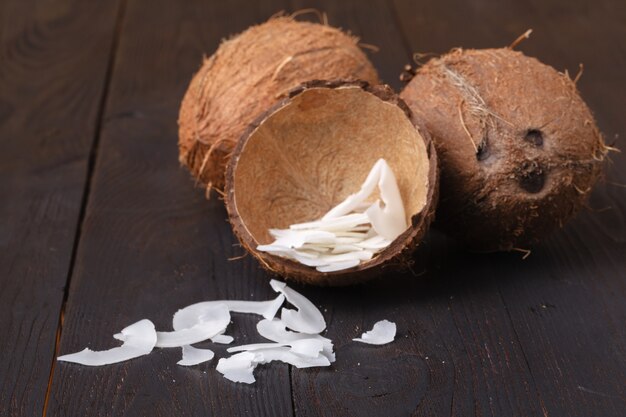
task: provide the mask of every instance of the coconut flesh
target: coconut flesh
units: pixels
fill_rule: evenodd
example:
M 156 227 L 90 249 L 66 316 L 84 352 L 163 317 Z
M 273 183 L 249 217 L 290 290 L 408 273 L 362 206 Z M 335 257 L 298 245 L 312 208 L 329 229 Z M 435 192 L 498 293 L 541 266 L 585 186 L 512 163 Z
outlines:
M 223 42 L 212 56 L 204 61 L 200 69 L 193 78 L 181 104 L 179 119 L 179 160 L 187 167 L 200 184 L 223 190 L 225 166 L 238 140 L 248 125 L 279 100 L 282 95 L 303 82 L 316 79 L 361 79 L 375 84 L 379 82 L 376 71 L 358 45 L 358 39 L 328 25 L 296 21 L 292 18 L 283 16 L 271 19 Z
M 181 348 L 182 358 L 176 363 L 182 366 L 195 366 L 211 360 L 216 356 L 211 349 L 194 347 L 189 344 L 209 340 L 213 343 L 230 344 L 235 338 L 224 334 L 231 322 L 230 313 L 243 313 L 263 316 L 256 326 L 259 336 L 267 340 L 261 342 L 236 346 L 226 349 L 233 356 L 221 358 L 215 369 L 230 381 L 250 384 L 255 382 L 254 372 L 258 365 L 279 361 L 301 368 L 329 366 L 336 360 L 333 341 L 319 334 L 326 330 L 326 322 L 320 310 L 302 294 L 279 281 L 271 280 L 270 285 L 279 295 L 274 300 L 260 301 L 236 300 L 213 300 L 200 302 L 184 307 L 175 313 L 172 320 L 173 332 L 158 332 L 151 320 L 143 319 L 125 328 L 112 337 L 123 342 L 122 346 L 100 351 L 93 351 L 87 348 L 75 353 L 58 356 L 58 361 L 93 366 L 100 366 L 123 362 L 150 354 L 154 348 Z M 383 319 L 376 323 L 373 329 L 354 341 L 378 345 L 391 342 L 395 338 L 396 324 Z M 296 309 L 281 307 L 285 301 Z
M 591 112 L 579 95 L 575 84 L 568 75 L 512 49 L 458 50 L 430 61 L 418 70 L 400 95 L 425 124 L 434 139 L 441 165 L 441 199 L 438 209 L 437 226 L 479 251 L 525 249 L 565 223 L 583 205 L 599 175 L 606 148 Z
M 394 174 L 384 159 L 379 159 L 372 168 L 359 191 L 350 195 L 342 202 L 333 208 L 320 219 L 315 221 L 290 225 L 288 229 L 270 229 L 270 234 L 276 239 L 270 245 L 257 245 L 257 250 L 292 259 L 305 265 L 313 267 L 320 272 L 333 272 L 351 268 L 370 260 L 375 254 L 389 246 L 391 242 L 408 228 L 403 204 Z M 373 193 L 378 185 L 380 198 L 372 203 L 365 202 Z
M 360 82 L 320 82 L 306 83 L 255 121 L 243 136 L 234 152 L 227 171 L 226 200 L 231 224 L 243 247 L 256 257 L 266 269 L 283 276 L 316 285 L 346 285 L 378 275 L 383 267 L 403 267 L 425 233 L 431 220 L 436 200 L 437 174 L 435 153 L 427 133 L 419 128 L 419 122 L 387 86 L 370 87 Z M 306 265 L 294 257 L 268 250 L 284 230 L 307 230 L 320 233 L 320 224 L 310 221 L 351 222 L 349 233 L 362 233 L 365 221 L 351 216 L 367 216 L 363 211 L 370 207 L 378 207 L 379 213 L 393 208 L 394 201 L 400 201 L 404 219 L 400 219 L 401 230 L 394 230 L 379 253 L 362 247 L 359 252 L 366 255 L 357 262 L 350 256 L 342 268 L 317 268 L 318 264 Z M 398 200 L 388 198 L 389 187 L 376 188 L 387 181 L 374 172 L 378 165 L 382 170 L 381 159 L 395 178 L 399 195 Z M 348 197 L 357 192 L 354 201 Z M 362 185 L 366 192 L 359 196 Z M 379 220 L 389 219 L 382 215 Z

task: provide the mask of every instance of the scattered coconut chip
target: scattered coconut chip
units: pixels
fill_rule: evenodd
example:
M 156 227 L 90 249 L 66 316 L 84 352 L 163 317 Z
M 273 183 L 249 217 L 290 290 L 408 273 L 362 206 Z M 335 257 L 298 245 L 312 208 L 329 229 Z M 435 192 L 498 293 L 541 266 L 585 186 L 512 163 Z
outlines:
M 182 359 L 176 363 L 183 366 L 191 366 L 195 365 L 211 360 L 214 356 L 214 352 L 209 349 L 201 349 L 188 345 L 184 345 L 182 348 Z
M 120 334 L 115 335 L 117 340 L 123 340 L 123 345 L 118 347 L 103 351 L 93 351 L 87 348 L 79 352 L 60 356 L 57 359 L 61 361 L 71 362 L 89 366 L 98 366 L 121 362 L 145 355 L 149 354 L 155 346 L 157 341 L 157 334 L 153 323 L 149 320 L 143 319 L 123 329 Z
M 220 334 L 222 335 L 217 335 L 211 338 L 211 342 L 218 344 L 229 344 L 233 342 L 234 340 L 233 336 L 228 335 Z
M 174 315 L 173 322 L 174 332 L 156 332 L 153 323 L 148 320 L 143 320 L 125 328 L 113 337 L 124 342 L 122 346 L 107 351 L 95 352 L 86 349 L 80 352 L 59 357 L 62 360 L 95 366 L 118 362 L 149 353 L 156 347 L 182 347 L 182 357 L 178 364 L 184 366 L 193 366 L 213 359 L 215 353 L 209 349 L 194 348 L 191 344 L 210 339 L 215 343 L 232 343 L 233 337 L 223 334 L 230 322 L 230 311 L 253 313 L 266 317 L 256 325 L 260 335 L 272 341 L 272 343 L 260 343 L 231 347 L 228 352 L 238 352 L 228 358 L 221 358 L 216 369 L 228 379 L 236 382 L 251 383 L 255 381 L 253 372 L 257 365 L 276 361 L 280 361 L 299 368 L 322 366 L 329 366 L 335 359 L 332 341 L 318 334 L 327 327 L 323 315 L 308 299 L 282 282 L 272 280 L 270 284 L 274 290 L 280 293 L 275 299 L 264 302 L 242 301 L 212 301 L 194 304 L 180 310 Z M 298 310 L 282 308 L 281 319 L 275 319 L 276 312 L 286 300 Z
M 250 384 L 255 382 L 253 372 L 257 364 L 254 359 L 260 358 L 260 355 L 256 353 L 246 352 L 242 352 L 227 358 L 221 358 L 218 362 L 216 369 L 218 372 L 222 373 L 225 378 L 234 382 L 238 382 Z
M 230 322 L 230 314 L 226 304 L 218 304 L 208 309 L 203 311 L 203 313 L 192 326 L 169 332 L 157 332 L 157 340 L 156 347 L 180 347 L 203 341 L 211 338 L 223 333 Z
M 312 357 L 317 357 L 322 351 L 324 347 L 324 342 L 314 338 L 302 338 L 304 339 L 299 339 L 288 342 L 278 343 L 261 343 L 244 345 L 228 348 L 227 351 L 231 353 L 245 351 L 254 351 L 270 349 L 281 347 L 290 347 L 290 351 L 301 356 Z
M 387 320 L 383 320 L 376 323 L 371 330 L 362 334 L 361 338 L 354 338 L 353 341 L 355 341 L 369 344 L 380 345 L 386 344 L 391 342 L 394 340 L 396 333 L 396 324 Z
M 253 372 L 257 365 L 269 363 L 275 361 L 280 361 L 289 364 L 298 368 L 329 366 L 331 362 L 325 356 L 321 355 L 314 357 L 308 357 L 294 353 L 289 347 L 275 347 L 260 349 L 253 352 L 249 351 L 240 352 L 228 358 L 224 358 L 220 359 L 216 368 L 218 372 L 222 373 L 224 377 L 234 382 L 238 382 L 252 384 L 255 380 Z
M 331 340 L 324 337 L 318 334 L 310 334 L 294 332 L 287 329 L 285 323 L 279 319 L 275 319 L 269 320 L 265 319 L 257 322 L 257 330 L 261 336 L 274 342 L 283 343 L 304 339 L 312 337 L 325 342 L 331 343 Z
M 298 355 L 313 358 L 319 357 L 322 352 L 324 348 L 324 342 L 320 340 L 313 338 L 307 338 L 294 341 L 290 343 L 290 351 Z
M 272 279 L 270 284 L 274 291 L 282 293 L 288 302 L 295 306 L 298 310 L 283 308 L 281 312 L 281 319 L 289 329 L 310 334 L 319 333 L 326 328 L 326 323 L 323 316 L 317 307 L 305 297 L 282 282 Z
M 269 340 L 279 343 L 288 343 L 299 340 L 313 338 L 322 342 L 323 346 L 322 355 L 326 356 L 332 364 L 335 360 L 335 354 L 333 351 L 333 344 L 331 340 L 318 334 L 311 334 L 299 333 L 287 330 L 283 321 L 278 319 L 271 320 L 262 320 L 257 323 L 257 330 L 261 336 Z
M 306 368 L 313 367 L 330 366 L 331 361 L 323 355 L 319 355 L 315 357 L 308 357 L 303 355 L 299 355 L 293 352 L 290 348 L 284 347 L 278 347 L 270 349 L 263 349 L 256 352 L 257 354 L 261 355 L 260 359 L 256 359 L 258 363 L 269 363 L 273 361 L 281 361 L 296 367 L 297 368 Z
M 206 314 L 213 308 L 218 305 L 225 305 L 230 312 L 258 314 L 267 319 L 273 318 L 282 304 L 284 304 L 285 296 L 281 293 L 275 299 L 266 301 L 216 300 L 218 301 L 207 301 L 193 304 L 177 311 L 174 315 L 173 320 L 173 327 L 176 331 L 191 327 L 198 323 L 199 317 Z

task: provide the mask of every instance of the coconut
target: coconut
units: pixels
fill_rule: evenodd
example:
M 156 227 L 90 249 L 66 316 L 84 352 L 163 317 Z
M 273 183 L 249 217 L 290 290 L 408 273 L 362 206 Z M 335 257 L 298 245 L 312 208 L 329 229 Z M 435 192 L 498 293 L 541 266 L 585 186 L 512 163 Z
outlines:
M 224 185 L 224 171 L 226 162 L 246 126 L 278 100 L 281 95 L 303 82 L 314 79 L 360 79 L 375 83 L 379 82 L 376 71 L 358 45 L 358 39 L 328 25 L 296 21 L 290 17 L 275 17 L 260 25 L 251 27 L 242 33 L 222 43 L 214 54 L 206 60 L 193 78 L 181 105 L 179 120 L 179 158 L 182 164 L 186 165 L 199 183 L 221 189 Z
M 403 268 L 409 264 L 412 252 L 422 239 L 433 217 L 437 196 L 438 177 L 436 153 L 430 137 L 407 107 L 388 86 L 369 86 L 366 82 L 314 81 L 302 85 L 262 115 L 246 130 L 234 151 L 226 172 L 226 203 L 231 224 L 243 247 L 261 262 L 266 269 L 287 278 L 318 285 L 345 285 L 366 280 L 379 274 L 385 268 Z M 373 164 L 381 158 L 385 159 L 395 174 L 409 227 L 372 259 L 350 269 L 332 272 L 321 272 L 292 260 L 257 250 L 257 246 L 273 242 L 268 229 L 286 228 L 293 224 L 318 219 L 359 188 Z
M 519 52 L 509 49 L 463 50 L 457 49 L 446 55 L 431 60 L 420 68 L 400 95 L 425 124 L 433 137 L 441 163 L 441 201 L 439 205 L 437 227 L 462 240 L 476 251 L 524 249 L 565 224 L 583 205 L 601 171 L 601 164 L 607 149 L 591 112 L 578 93 L 575 83 L 569 76 Z

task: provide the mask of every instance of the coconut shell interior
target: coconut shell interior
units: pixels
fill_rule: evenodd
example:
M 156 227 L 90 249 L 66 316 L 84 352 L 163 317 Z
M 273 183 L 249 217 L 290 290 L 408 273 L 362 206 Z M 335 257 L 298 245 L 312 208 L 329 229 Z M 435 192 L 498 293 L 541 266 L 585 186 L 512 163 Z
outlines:
M 227 205 L 235 231 L 246 248 L 262 261 L 263 265 L 280 274 L 313 283 L 342 284 L 360 279 L 353 272 L 342 271 L 326 274 L 282 258 L 256 251 L 256 245 L 269 243 L 273 240 L 267 230 L 271 228 L 288 228 L 291 224 L 319 219 L 330 209 L 358 190 L 375 162 L 381 157 L 387 161 L 395 174 L 405 207 L 410 228 L 390 246 L 372 260 L 355 268 L 361 272 L 386 262 L 420 240 L 431 218 L 424 213 L 432 211 L 437 177 L 434 156 L 430 141 L 418 128 L 408 109 L 387 87 L 368 87 L 358 83 L 312 83 L 300 89 L 259 119 L 243 137 L 232 158 L 227 175 Z M 345 278 L 328 278 L 330 274 Z

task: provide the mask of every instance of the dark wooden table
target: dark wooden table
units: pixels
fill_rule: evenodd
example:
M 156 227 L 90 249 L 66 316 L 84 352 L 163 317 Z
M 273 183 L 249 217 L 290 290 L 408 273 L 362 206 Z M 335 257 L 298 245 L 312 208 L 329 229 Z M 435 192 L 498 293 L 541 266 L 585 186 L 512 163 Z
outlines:
M 110 335 L 138 319 L 149 317 L 162 329 L 169 328 L 172 313 L 186 304 L 209 299 L 267 299 L 272 296 L 267 276 L 252 259 L 227 260 L 242 254 L 231 232 L 220 200 L 207 201 L 177 162 L 177 115 L 180 99 L 203 54 L 214 52 L 221 38 L 262 21 L 278 11 L 315 7 L 327 11 L 330 23 L 348 29 L 381 50 L 370 55 L 385 81 L 400 89 L 399 73 L 415 51 L 440 53 L 454 47 L 504 47 L 530 27 L 535 33 L 518 48 L 572 74 L 583 61 L 585 70 L 579 85 L 610 145 L 626 148 L 626 3 L 622 0 L 559 0 L 333 1 L 163 0 L 59 1 L 1 0 L 0 5 L 0 416 L 409 416 L 626 416 L 626 157 L 612 152 L 604 182 L 598 186 L 587 209 L 563 230 L 536 247 L 525 261 L 520 254 L 473 255 L 433 230 L 415 258 L 415 275 L 387 276 L 375 283 L 346 289 L 300 288 L 322 309 L 329 324 L 327 335 L 335 341 L 338 361 L 327 369 L 295 369 L 278 363 L 258 368 L 256 385 L 231 384 L 215 371 L 215 361 L 191 368 L 178 366 L 179 350 L 165 349 L 126 363 L 97 368 L 55 362 L 55 356 L 89 346 L 98 350 L 116 345 Z M 379 349 L 349 341 L 383 317 L 397 322 L 400 337 L 393 343 Z M 239 342 L 258 340 L 253 317 L 237 315 L 233 332 Z

